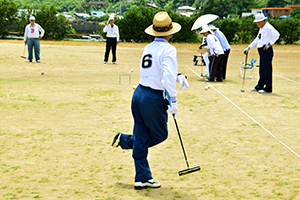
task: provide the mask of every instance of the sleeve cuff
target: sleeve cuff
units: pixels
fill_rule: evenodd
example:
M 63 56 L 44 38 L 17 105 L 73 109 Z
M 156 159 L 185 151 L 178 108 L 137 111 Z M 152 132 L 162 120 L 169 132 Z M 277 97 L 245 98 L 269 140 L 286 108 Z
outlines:
M 176 97 L 170 97 L 171 102 L 176 102 L 177 101 Z

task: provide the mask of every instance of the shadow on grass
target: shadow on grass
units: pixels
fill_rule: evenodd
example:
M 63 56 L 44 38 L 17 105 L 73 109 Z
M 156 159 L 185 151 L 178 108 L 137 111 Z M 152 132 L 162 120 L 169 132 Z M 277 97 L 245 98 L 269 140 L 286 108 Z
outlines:
M 127 184 L 118 182 L 118 183 L 115 184 L 118 188 L 131 190 L 132 191 L 136 191 L 136 193 L 142 196 L 151 198 L 153 199 L 164 200 L 177 198 L 182 199 L 196 200 L 199 199 L 195 196 L 190 195 L 183 192 L 178 192 L 178 189 L 186 191 L 186 190 L 190 191 L 191 190 L 200 190 L 203 188 L 196 188 L 180 187 L 176 189 L 172 189 L 166 186 L 163 186 L 163 184 L 161 188 L 152 189 L 154 188 L 149 188 L 141 190 L 135 190 L 133 184 Z

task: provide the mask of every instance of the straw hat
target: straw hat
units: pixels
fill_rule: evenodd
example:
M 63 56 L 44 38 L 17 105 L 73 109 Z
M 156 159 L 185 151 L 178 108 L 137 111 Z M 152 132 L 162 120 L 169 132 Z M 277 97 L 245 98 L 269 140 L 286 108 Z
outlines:
M 175 22 L 172 22 L 172 20 L 166 12 L 158 12 L 154 17 L 153 21 L 153 25 L 151 25 L 145 29 L 145 32 L 150 35 L 155 36 L 166 36 L 171 35 L 176 33 L 181 30 L 181 25 Z
M 265 17 L 263 13 L 260 13 L 255 15 L 255 19 L 254 22 L 260 22 L 267 19 L 267 17 Z

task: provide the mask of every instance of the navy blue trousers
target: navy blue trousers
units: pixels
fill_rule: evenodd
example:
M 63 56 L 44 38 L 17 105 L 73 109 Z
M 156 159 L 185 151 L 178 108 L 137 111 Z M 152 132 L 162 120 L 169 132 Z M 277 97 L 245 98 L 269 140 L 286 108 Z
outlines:
M 260 60 L 259 73 L 260 77 L 258 83 L 255 87 L 255 89 L 260 90 L 264 90 L 267 92 L 272 92 L 272 64 L 273 54 L 274 56 L 272 45 L 269 49 L 265 50 L 262 49 L 264 48 L 258 48 L 258 52 L 260 56 Z
M 167 100 L 163 96 L 163 91 L 156 90 L 140 85 L 135 89 L 132 99 L 131 109 L 134 121 L 133 135 L 123 134 L 122 132 L 120 139 L 120 145 L 122 149 L 133 149 L 132 157 L 134 159 L 136 175 L 135 176 L 135 182 L 144 182 L 153 179 L 151 173 L 148 161 L 147 162 L 148 148 L 156 145 L 162 142 L 167 139 L 168 135 L 167 123 L 168 119 L 167 108 Z
M 209 81 L 214 81 L 216 75 L 217 77 L 217 81 L 222 81 L 222 74 L 223 76 L 222 68 L 222 63 L 224 55 L 222 54 L 217 57 L 214 55 L 209 57 L 210 64 L 209 65 L 210 69 L 209 71 L 210 73 L 209 77 Z
M 112 50 L 112 54 L 113 58 L 112 57 L 112 62 L 116 62 L 116 52 L 117 42 L 117 38 L 111 38 L 107 37 L 106 40 L 107 40 L 106 43 L 106 48 L 104 60 L 105 61 L 107 62 L 109 57 L 110 50 Z
M 224 55 L 222 63 L 222 79 L 226 80 L 224 79 L 226 79 L 226 75 L 227 67 L 228 59 L 230 51 L 230 49 L 229 49 L 225 51 L 224 50 Z

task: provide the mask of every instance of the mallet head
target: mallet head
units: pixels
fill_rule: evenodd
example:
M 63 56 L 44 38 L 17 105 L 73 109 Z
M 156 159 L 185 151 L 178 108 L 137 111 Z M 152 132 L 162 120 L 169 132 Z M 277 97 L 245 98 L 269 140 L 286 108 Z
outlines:
M 190 168 L 182 170 L 178 172 L 179 176 L 185 175 L 191 173 L 201 170 L 200 166 L 199 165 L 191 168 Z

